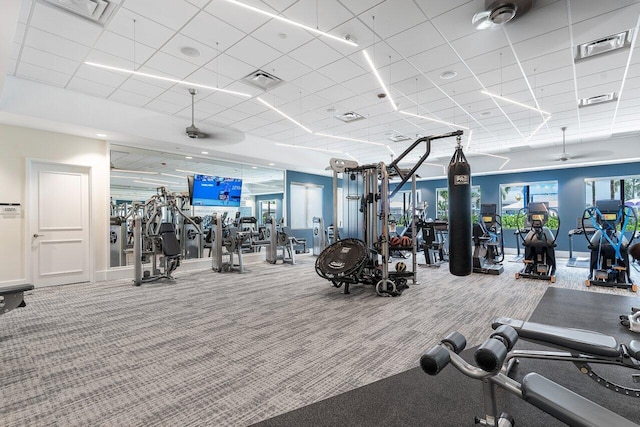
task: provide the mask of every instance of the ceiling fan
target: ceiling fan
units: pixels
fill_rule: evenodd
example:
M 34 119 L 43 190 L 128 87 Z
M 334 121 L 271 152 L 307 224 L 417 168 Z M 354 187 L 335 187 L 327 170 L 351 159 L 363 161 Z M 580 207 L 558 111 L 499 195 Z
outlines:
M 208 134 L 200 131 L 199 128 L 195 126 L 194 114 L 194 110 L 195 96 L 197 94 L 197 90 L 192 88 L 188 89 L 192 97 L 192 121 L 191 126 L 186 128 L 186 134 L 189 138 L 196 139 L 202 139 L 210 137 Z

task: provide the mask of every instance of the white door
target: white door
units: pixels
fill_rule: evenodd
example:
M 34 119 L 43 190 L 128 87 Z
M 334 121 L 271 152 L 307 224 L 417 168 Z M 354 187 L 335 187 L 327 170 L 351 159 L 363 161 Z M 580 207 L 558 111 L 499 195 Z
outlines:
M 89 202 L 89 177 L 87 168 L 56 164 L 32 162 L 30 171 L 28 216 L 29 220 L 27 239 L 30 243 L 30 255 L 27 267 L 31 271 L 32 283 L 37 286 L 47 286 L 90 281 Z

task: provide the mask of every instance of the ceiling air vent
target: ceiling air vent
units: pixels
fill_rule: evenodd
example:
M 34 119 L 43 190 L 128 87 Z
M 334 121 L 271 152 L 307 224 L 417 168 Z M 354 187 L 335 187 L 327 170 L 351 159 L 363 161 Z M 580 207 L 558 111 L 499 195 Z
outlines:
M 584 107 L 603 103 L 615 101 L 617 100 L 617 96 L 615 92 L 611 92 L 613 93 L 609 93 L 588 98 L 583 98 L 579 100 L 578 107 Z
M 265 90 L 265 91 L 277 86 L 283 82 L 283 80 L 265 71 L 261 70 L 257 70 L 242 78 L 241 80 L 246 83 L 255 87 Z
M 386 134 L 388 140 L 392 141 L 393 142 L 400 142 L 409 140 L 413 139 L 410 137 L 402 134 L 395 132 L 397 133 L 390 133 Z
M 605 37 L 597 40 L 582 44 L 577 47 L 576 61 L 584 60 L 598 55 L 611 52 L 620 49 L 630 47 L 633 34 L 633 30 L 630 30 Z
M 104 26 L 107 24 L 110 17 L 114 16 L 114 12 L 121 6 L 121 0 L 40 0 L 44 3 L 63 10 L 64 11 L 81 17 L 99 25 Z
M 362 119 L 364 119 L 364 116 L 354 112 L 347 112 L 343 114 L 339 114 L 335 116 L 338 119 L 346 123 L 348 123 Z

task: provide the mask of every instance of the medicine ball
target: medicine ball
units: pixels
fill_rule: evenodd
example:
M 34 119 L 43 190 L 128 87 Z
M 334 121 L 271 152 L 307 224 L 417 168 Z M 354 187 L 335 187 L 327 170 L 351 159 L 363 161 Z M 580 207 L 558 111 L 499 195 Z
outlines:
M 403 262 L 398 262 L 397 264 L 396 262 L 395 268 L 397 272 L 405 272 L 407 268 L 406 264 Z
M 401 244 L 401 238 L 397 236 L 395 236 L 391 238 L 389 242 L 391 246 L 400 246 Z
M 406 247 L 411 246 L 412 242 L 410 237 L 406 236 L 402 236 L 401 241 L 401 246 L 402 246 Z
M 640 243 L 634 243 L 628 250 L 628 252 L 631 257 L 636 260 L 640 260 Z

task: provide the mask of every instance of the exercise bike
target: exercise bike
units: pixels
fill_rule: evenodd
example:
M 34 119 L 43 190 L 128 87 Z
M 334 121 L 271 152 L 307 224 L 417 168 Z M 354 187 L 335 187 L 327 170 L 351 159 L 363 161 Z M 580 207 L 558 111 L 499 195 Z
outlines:
M 496 387 L 501 388 L 571 426 L 598 426 L 639 427 L 635 423 L 585 398 L 537 373 L 529 373 L 519 382 L 507 376 L 509 367 L 516 351 L 512 349 L 520 337 L 543 342 L 549 341 L 560 347 L 567 345 L 572 349 L 564 354 L 556 352 L 556 356 L 541 357 L 538 352 L 533 352 L 540 358 L 546 358 L 554 360 L 568 360 L 582 358 L 590 362 L 592 358 L 607 357 L 598 355 L 599 352 L 613 354 L 617 345 L 612 337 L 588 331 L 552 327 L 504 318 L 494 321 L 495 332 L 479 346 L 474 355 L 476 366 L 467 362 L 459 355 L 466 346 L 466 338 L 458 332 L 450 334 L 420 358 L 420 365 L 424 372 L 430 375 L 436 375 L 450 363 L 466 376 L 483 381 L 484 417 L 475 419 L 476 424 L 498 427 L 512 427 L 516 424 L 512 415 L 505 413 L 499 413 L 497 408 Z M 617 349 L 624 352 L 634 344 L 633 340 L 628 346 L 621 346 Z M 524 352 L 519 352 L 519 357 L 523 357 Z
M 559 234 L 560 226 L 560 219 L 557 210 L 548 207 L 546 203 L 539 202 L 529 203 L 529 207 L 521 208 L 517 216 L 518 234 L 525 249 L 525 255 L 523 260 L 525 267 L 519 272 L 515 273 L 515 279 L 522 277 L 535 279 L 548 280 L 554 283 L 555 281 L 556 262 L 555 253 L 556 241 Z M 555 235 L 547 225 L 551 215 L 557 219 L 557 227 Z M 522 217 L 525 217 L 530 228 L 523 239 L 522 235 L 526 233 L 520 227 Z
M 505 270 L 501 264 L 504 259 L 504 243 L 502 229 L 501 219 L 497 212 L 496 204 L 482 204 L 479 220 L 473 226 L 473 239 L 474 243 L 473 262 L 473 272 L 487 274 L 499 275 Z
M 628 249 L 635 237 L 637 229 L 637 218 L 635 212 L 631 207 L 625 206 L 618 200 L 598 200 L 594 206 L 585 209 L 582 219 L 583 231 L 588 243 L 588 247 L 591 252 L 589 277 L 585 282 L 586 286 L 596 285 L 600 286 L 625 288 L 637 293 L 637 286 L 632 281 L 630 274 L 630 263 Z M 624 235 L 630 220 L 634 221 L 634 229 L 629 240 Z M 591 232 L 584 228 L 584 224 L 590 221 L 592 225 Z

